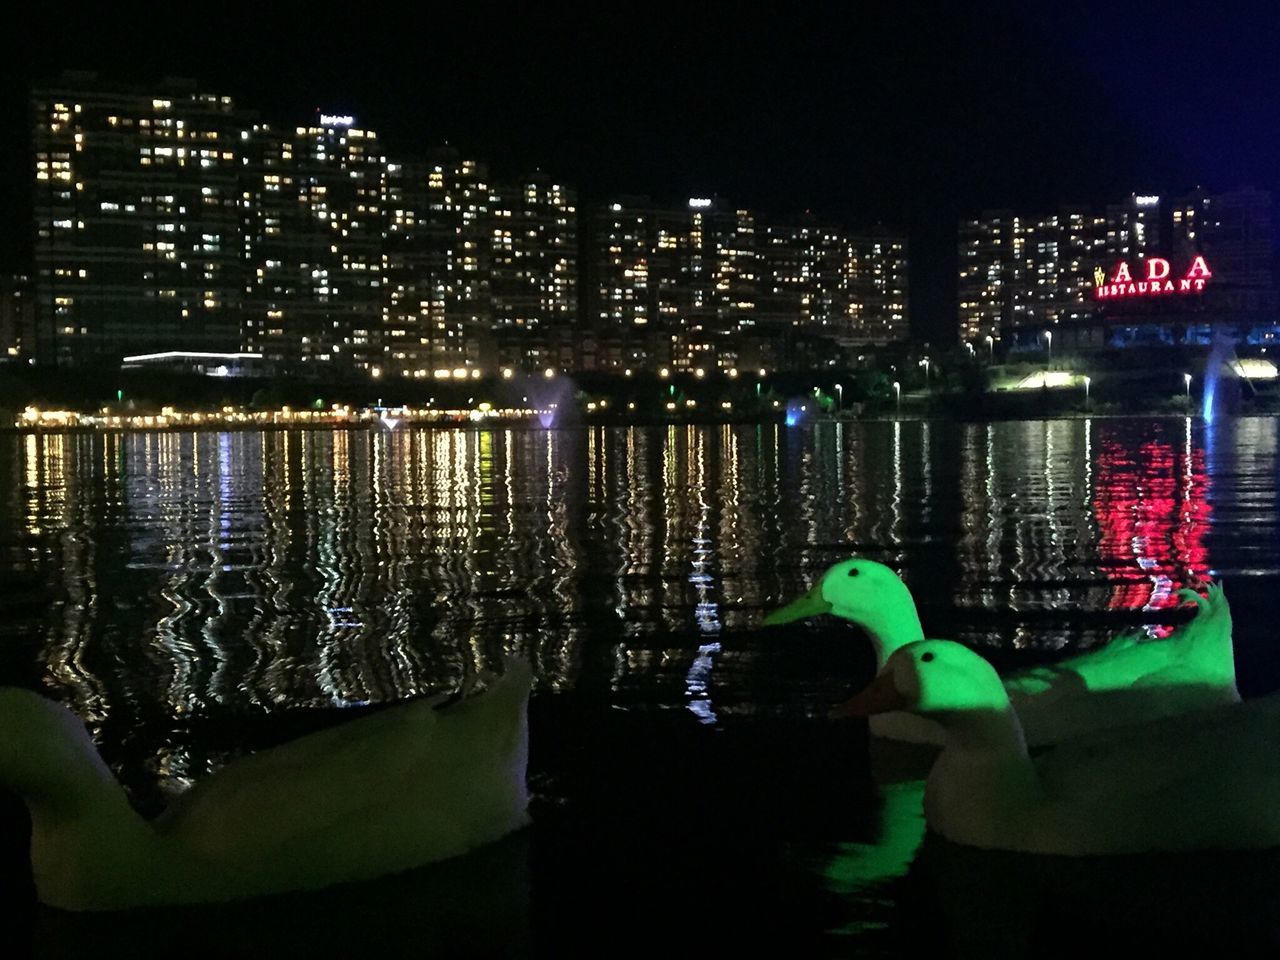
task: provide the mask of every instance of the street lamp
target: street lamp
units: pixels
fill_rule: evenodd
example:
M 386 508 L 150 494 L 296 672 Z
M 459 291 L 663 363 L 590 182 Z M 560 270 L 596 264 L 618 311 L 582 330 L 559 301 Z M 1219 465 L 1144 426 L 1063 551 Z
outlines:
M 1044 331 L 1047 347 L 1047 363 L 1051 368 L 1052 362 L 1052 331 L 1048 330 Z
M 994 335 L 986 335 L 985 340 L 989 349 L 989 363 L 994 361 Z
M 837 412 L 842 411 L 842 404 L 843 384 L 838 383 L 834 386 L 837 393 Z
M 1192 380 L 1192 375 L 1188 372 L 1184 372 L 1183 376 L 1187 402 L 1190 403 L 1190 387 Z
M 965 346 L 971 358 L 975 356 L 975 347 L 971 341 L 966 341 Z
M 898 416 L 900 416 L 901 388 L 901 385 L 899 381 L 894 381 L 893 386 L 895 391 L 896 407 Z
M 1089 400 L 1089 391 L 1091 382 L 1091 378 L 1086 375 L 1083 379 L 1085 390 L 1085 405 L 1088 406 Z

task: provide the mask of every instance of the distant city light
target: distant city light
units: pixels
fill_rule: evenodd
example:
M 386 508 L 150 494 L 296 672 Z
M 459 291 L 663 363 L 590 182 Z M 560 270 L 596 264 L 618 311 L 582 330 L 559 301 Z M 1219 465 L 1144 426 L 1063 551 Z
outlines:
M 129 356 L 121 358 L 123 363 L 133 363 L 171 359 L 178 360 L 197 359 L 201 360 L 210 359 L 240 360 L 245 359 L 261 359 L 263 355 L 259 353 L 235 353 L 184 351 L 165 351 L 162 352 Z
M 1025 377 L 1016 384 L 1013 389 L 1024 390 L 1065 387 L 1076 383 L 1079 379 L 1074 372 L 1066 371 L 1040 371 Z
M 1270 380 L 1280 378 L 1280 371 L 1272 360 L 1260 358 L 1245 358 L 1236 360 L 1230 365 L 1237 376 L 1247 380 Z

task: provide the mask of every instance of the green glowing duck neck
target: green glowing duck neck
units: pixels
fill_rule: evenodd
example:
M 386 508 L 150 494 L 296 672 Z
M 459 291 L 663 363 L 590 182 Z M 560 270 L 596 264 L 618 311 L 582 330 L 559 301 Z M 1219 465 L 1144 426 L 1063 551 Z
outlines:
M 889 657 L 902 646 L 925 639 L 923 629 L 914 603 L 909 593 L 903 585 L 902 596 L 894 598 L 889 602 L 879 602 L 874 606 L 853 610 L 843 609 L 837 605 L 832 609 L 835 615 L 858 624 L 868 635 L 875 649 L 877 669 L 883 668 Z

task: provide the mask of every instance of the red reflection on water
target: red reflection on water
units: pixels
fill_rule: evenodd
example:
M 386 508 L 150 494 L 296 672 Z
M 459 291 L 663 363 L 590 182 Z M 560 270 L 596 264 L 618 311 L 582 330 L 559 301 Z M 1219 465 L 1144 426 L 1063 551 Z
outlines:
M 1108 607 L 1115 609 L 1155 609 L 1178 605 L 1176 590 L 1206 577 L 1209 567 L 1205 536 L 1209 526 L 1208 481 L 1203 448 L 1192 444 L 1189 437 L 1179 451 L 1173 443 L 1160 439 L 1145 442 L 1133 456 L 1130 449 L 1111 439 L 1103 439 L 1096 463 L 1093 508 L 1099 527 L 1099 552 L 1104 573 L 1112 584 Z

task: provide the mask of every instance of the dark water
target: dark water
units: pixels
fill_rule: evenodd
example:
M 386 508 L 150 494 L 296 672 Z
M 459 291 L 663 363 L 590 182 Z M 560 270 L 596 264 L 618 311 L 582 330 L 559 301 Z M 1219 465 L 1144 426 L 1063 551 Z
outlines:
M 80 918 L 35 907 L 27 880 L 21 807 L 0 804 L 5 898 L 23 909 L 16 954 L 85 956 L 120 943 L 151 951 L 306 954 L 334 950 L 445 956 L 710 955 L 1070 955 L 1103 941 L 1135 950 L 1273 955 L 1280 858 L 1265 855 L 1084 860 L 980 855 L 931 841 L 916 855 L 918 796 L 876 783 L 863 727 L 826 723 L 825 710 L 870 678 L 871 654 L 855 628 L 828 621 L 763 632 L 760 614 L 803 589 L 829 564 L 855 551 L 898 567 L 916 594 L 927 631 L 976 645 L 1003 669 L 1044 661 L 1134 624 L 1175 622 L 1172 593 L 1192 576 L 1221 576 L 1233 601 L 1240 687 L 1249 696 L 1280 688 L 1273 622 L 1280 566 L 1276 499 L 1280 421 L 1128 419 L 959 425 L 926 422 L 765 426 L 88 435 L 0 436 L 0 682 L 29 686 L 73 707 L 144 811 L 243 751 L 278 742 L 371 705 L 453 687 L 510 648 L 531 656 L 540 677 L 531 710 L 535 828 L 469 859 L 370 884 L 227 907 Z M 878 756 L 877 773 L 904 760 Z

